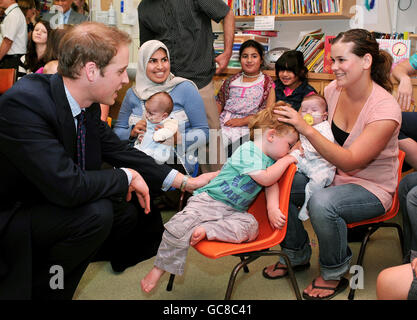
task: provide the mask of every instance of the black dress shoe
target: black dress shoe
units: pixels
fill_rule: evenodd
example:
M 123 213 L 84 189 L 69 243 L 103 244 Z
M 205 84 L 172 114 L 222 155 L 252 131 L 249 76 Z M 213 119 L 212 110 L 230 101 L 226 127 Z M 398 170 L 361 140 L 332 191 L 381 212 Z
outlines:
M 113 272 L 117 273 L 121 273 L 125 271 L 128 266 L 125 266 L 124 264 L 117 262 L 110 261 L 112 262 L 110 262 Z

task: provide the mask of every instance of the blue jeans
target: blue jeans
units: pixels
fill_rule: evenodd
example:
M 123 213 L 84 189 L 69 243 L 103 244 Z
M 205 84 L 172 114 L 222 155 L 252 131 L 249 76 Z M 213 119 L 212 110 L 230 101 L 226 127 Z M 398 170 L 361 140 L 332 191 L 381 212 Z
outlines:
M 349 269 L 352 254 L 347 241 L 347 223 L 356 222 L 379 216 L 385 213 L 385 209 L 379 199 L 373 194 L 361 186 L 354 184 L 348 184 L 337 186 L 331 186 L 313 194 L 309 201 L 307 206 L 314 231 L 317 236 L 320 250 L 319 255 L 321 274 L 325 280 L 339 280 Z M 291 192 L 288 221 L 287 234 L 281 245 L 282 249 L 289 257 L 293 265 L 305 263 L 310 259 L 311 253 L 308 236 L 301 220 L 298 219 L 298 209 L 304 201 L 304 188 L 309 179 L 297 171 L 295 176 Z
M 417 172 L 406 175 L 401 181 L 399 188 L 399 195 L 400 207 L 402 212 L 403 222 L 404 248 L 404 256 L 408 255 L 409 251 L 412 250 L 417 251 Z

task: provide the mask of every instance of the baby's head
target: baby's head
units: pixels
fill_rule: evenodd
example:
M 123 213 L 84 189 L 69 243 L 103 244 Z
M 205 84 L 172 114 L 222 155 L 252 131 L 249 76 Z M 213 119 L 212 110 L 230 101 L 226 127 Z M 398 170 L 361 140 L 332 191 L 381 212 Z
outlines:
M 327 120 L 327 105 L 326 101 L 324 97 L 318 94 L 314 94 L 306 97 L 302 101 L 300 109 L 300 113 L 303 117 L 306 122 L 310 125 L 315 125 L 324 121 Z
M 145 107 L 146 111 L 145 115 L 146 119 L 153 123 L 158 123 L 162 121 L 167 118 L 173 109 L 173 101 L 170 95 L 166 92 L 158 92 L 151 96 L 145 103 Z
M 250 121 L 248 126 L 250 130 L 250 138 L 253 142 L 262 138 L 262 151 L 268 156 L 275 160 L 279 159 L 286 155 L 297 141 L 299 136 L 295 128 L 291 125 L 278 121 L 278 115 L 273 112 L 274 107 L 270 107 L 258 112 Z

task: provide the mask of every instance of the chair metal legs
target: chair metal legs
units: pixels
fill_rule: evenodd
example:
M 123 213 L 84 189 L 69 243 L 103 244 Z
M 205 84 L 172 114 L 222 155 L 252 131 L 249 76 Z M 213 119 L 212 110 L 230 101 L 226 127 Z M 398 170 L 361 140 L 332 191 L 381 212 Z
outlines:
M 404 249 L 404 245 L 403 234 L 401 226 L 395 223 L 387 223 L 383 222 L 369 227 L 367 232 L 362 242 L 359 253 L 356 265 L 362 266 L 366 247 L 367 244 L 371 235 L 380 228 L 383 227 L 392 227 L 397 229 L 398 234 L 400 242 L 401 250 L 401 252 L 404 252 L 403 247 Z M 351 287 L 348 297 L 349 301 L 354 299 L 355 291 L 354 287 Z
M 271 255 L 278 256 L 282 256 L 284 259 L 288 269 L 288 275 L 290 279 L 292 286 L 296 296 L 297 300 L 302 300 L 302 299 L 294 272 L 289 259 L 287 255 L 280 251 L 272 250 L 268 251 L 260 251 L 238 255 L 241 260 L 234 268 L 231 273 L 229 280 L 228 285 L 225 296 L 225 300 L 230 300 L 237 274 L 243 268 L 246 273 L 249 272 L 247 265 L 262 256 L 267 256 Z M 175 274 L 171 274 L 167 285 L 166 291 L 172 291 Z
M 175 279 L 175 274 L 170 274 L 170 276 L 167 286 L 166 291 L 172 291 L 174 279 Z
M 235 281 L 237 275 L 241 268 L 247 268 L 247 265 L 262 256 L 273 255 L 277 255 L 283 257 L 286 263 L 288 270 L 288 275 L 290 279 L 293 289 L 296 295 L 297 300 L 302 300 L 298 285 L 295 276 L 291 263 L 287 255 L 279 251 L 272 250 L 268 251 L 260 251 L 251 253 L 243 255 L 240 256 L 241 262 L 236 265 L 231 274 L 225 296 L 225 300 L 230 300 L 230 299 Z

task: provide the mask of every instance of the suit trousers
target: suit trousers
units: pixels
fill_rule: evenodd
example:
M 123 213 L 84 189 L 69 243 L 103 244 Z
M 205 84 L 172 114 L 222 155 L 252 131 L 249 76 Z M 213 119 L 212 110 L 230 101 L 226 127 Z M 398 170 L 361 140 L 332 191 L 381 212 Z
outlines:
M 162 237 L 163 225 L 160 213 L 152 204 L 150 213 L 145 214 L 134 195 L 129 203 L 121 199 L 103 199 L 75 208 L 64 208 L 51 205 L 39 205 L 32 209 L 33 273 L 33 299 L 71 299 L 84 272 L 91 261 L 110 261 L 114 270 L 121 271 L 155 255 Z M 50 283 L 53 276 L 50 269 L 54 266 L 62 267 L 65 281 L 63 289 L 52 289 Z
M 32 259 L 33 281 L 32 298 L 44 300 L 57 299 L 71 299 L 82 276 L 89 263 L 101 245 L 111 232 L 113 221 L 113 214 L 112 201 L 103 199 L 75 208 L 64 208 L 49 204 L 35 205 L 31 210 Z M 54 288 L 51 284 L 52 276 L 51 271 L 54 266 L 60 268 L 63 272 L 64 280 L 63 287 Z

